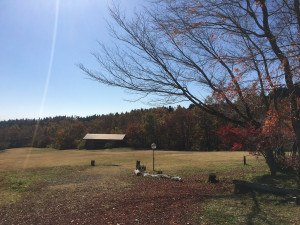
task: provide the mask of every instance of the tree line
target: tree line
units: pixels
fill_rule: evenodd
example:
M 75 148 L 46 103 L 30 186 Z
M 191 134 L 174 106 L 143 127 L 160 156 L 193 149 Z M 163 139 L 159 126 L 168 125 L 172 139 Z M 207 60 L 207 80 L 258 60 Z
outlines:
M 4 121 L 0 122 L 0 149 L 23 147 L 38 147 L 43 148 L 50 147 L 60 149 L 85 149 L 85 143 L 83 139 L 86 133 L 103 133 L 112 134 L 126 133 L 125 143 L 130 147 L 137 148 L 148 148 L 152 142 L 156 142 L 160 149 L 187 150 L 203 150 L 210 151 L 219 149 L 221 142 L 219 137 L 216 132 L 219 127 L 226 124 L 223 121 L 200 110 L 192 104 L 187 108 L 179 106 L 175 108 L 171 107 L 160 107 L 148 109 L 139 109 L 124 113 L 119 113 L 104 115 L 96 115 L 84 117 L 75 117 L 59 116 L 51 118 L 35 119 L 25 119 Z

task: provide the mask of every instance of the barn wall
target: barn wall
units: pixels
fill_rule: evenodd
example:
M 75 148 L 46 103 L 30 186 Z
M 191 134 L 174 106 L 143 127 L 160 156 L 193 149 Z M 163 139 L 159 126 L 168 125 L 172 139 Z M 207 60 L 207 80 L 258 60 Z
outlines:
M 124 147 L 125 145 L 124 141 L 120 141 L 104 140 L 97 140 L 87 139 L 86 142 L 86 149 L 90 150 L 95 149 L 104 149 L 106 144 L 109 143 L 113 146 L 111 147 Z

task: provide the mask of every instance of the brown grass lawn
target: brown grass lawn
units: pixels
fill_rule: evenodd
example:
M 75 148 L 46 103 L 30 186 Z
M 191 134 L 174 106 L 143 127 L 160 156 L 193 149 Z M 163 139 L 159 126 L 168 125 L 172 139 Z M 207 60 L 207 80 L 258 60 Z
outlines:
M 141 163 L 146 165 L 150 170 L 152 167 L 152 150 L 146 151 L 136 151 L 128 149 L 102 150 L 63 150 L 48 149 L 26 148 L 21 148 L 17 149 L 10 149 L 0 154 L 0 171 L 21 170 L 32 168 L 43 167 L 72 166 L 80 166 L 89 165 L 91 160 L 96 160 L 96 164 L 103 166 L 113 164 L 121 164 L 122 168 L 130 169 L 134 169 L 136 159 L 137 160 L 141 160 Z M 155 151 L 155 168 L 160 169 L 177 170 L 183 167 L 197 167 L 198 169 L 202 169 L 212 167 L 211 165 L 228 163 L 240 166 L 243 161 L 243 156 L 247 155 L 250 161 L 256 161 L 255 157 L 251 156 L 246 152 L 191 152 L 169 151 Z
M 259 159 L 244 152 L 195 152 L 155 151 L 155 168 L 172 175 L 178 175 L 183 178 L 183 182 L 140 177 L 134 176 L 135 161 L 140 160 L 151 173 L 152 167 L 152 151 L 136 151 L 129 149 L 119 149 L 94 151 L 80 150 L 63 150 L 22 148 L 6 150 L 0 153 L 0 224 L 300 224 L 300 206 L 288 203 L 285 196 L 277 196 L 255 192 L 243 195 L 234 195 L 233 190 L 232 179 L 241 179 L 276 184 L 283 186 L 297 186 L 296 176 L 288 176 L 281 174 L 275 178 L 270 178 L 263 159 Z M 211 184 L 206 181 L 210 172 L 216 173 L 219 180 L 218 184 Z M 96 161 L 96 167 L 89 166 L 91 159 Z M 247 156 L 247 166 L 243 165 L 243 155 Z

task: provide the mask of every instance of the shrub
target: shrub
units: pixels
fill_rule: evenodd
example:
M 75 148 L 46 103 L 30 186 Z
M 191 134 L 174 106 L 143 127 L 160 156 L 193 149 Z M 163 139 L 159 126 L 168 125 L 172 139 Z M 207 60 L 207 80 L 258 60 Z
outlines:
M 84 140 L 80 141 L 80 142 L 77 147 L 79 150 L 87 148 L 86 147 L 86 142 L 87 141 Z
M 108 142 L 108 144 L 107 142 L 104 146 L 104 148 L 109 149 L 111 149 L 113 146 L 113 144 Z

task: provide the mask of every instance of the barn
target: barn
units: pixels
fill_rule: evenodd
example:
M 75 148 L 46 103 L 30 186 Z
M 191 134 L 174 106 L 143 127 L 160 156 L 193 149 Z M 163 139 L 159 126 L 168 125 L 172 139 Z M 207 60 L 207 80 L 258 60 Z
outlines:
M 126 134 L 92 134 L 88 133 L 88 135 L 87 133 L 83 139 L 86 141 L 86 149 L 99 149 L 115 147 L 121 147 L 125 145 L 124 141 L 125 135 Z

